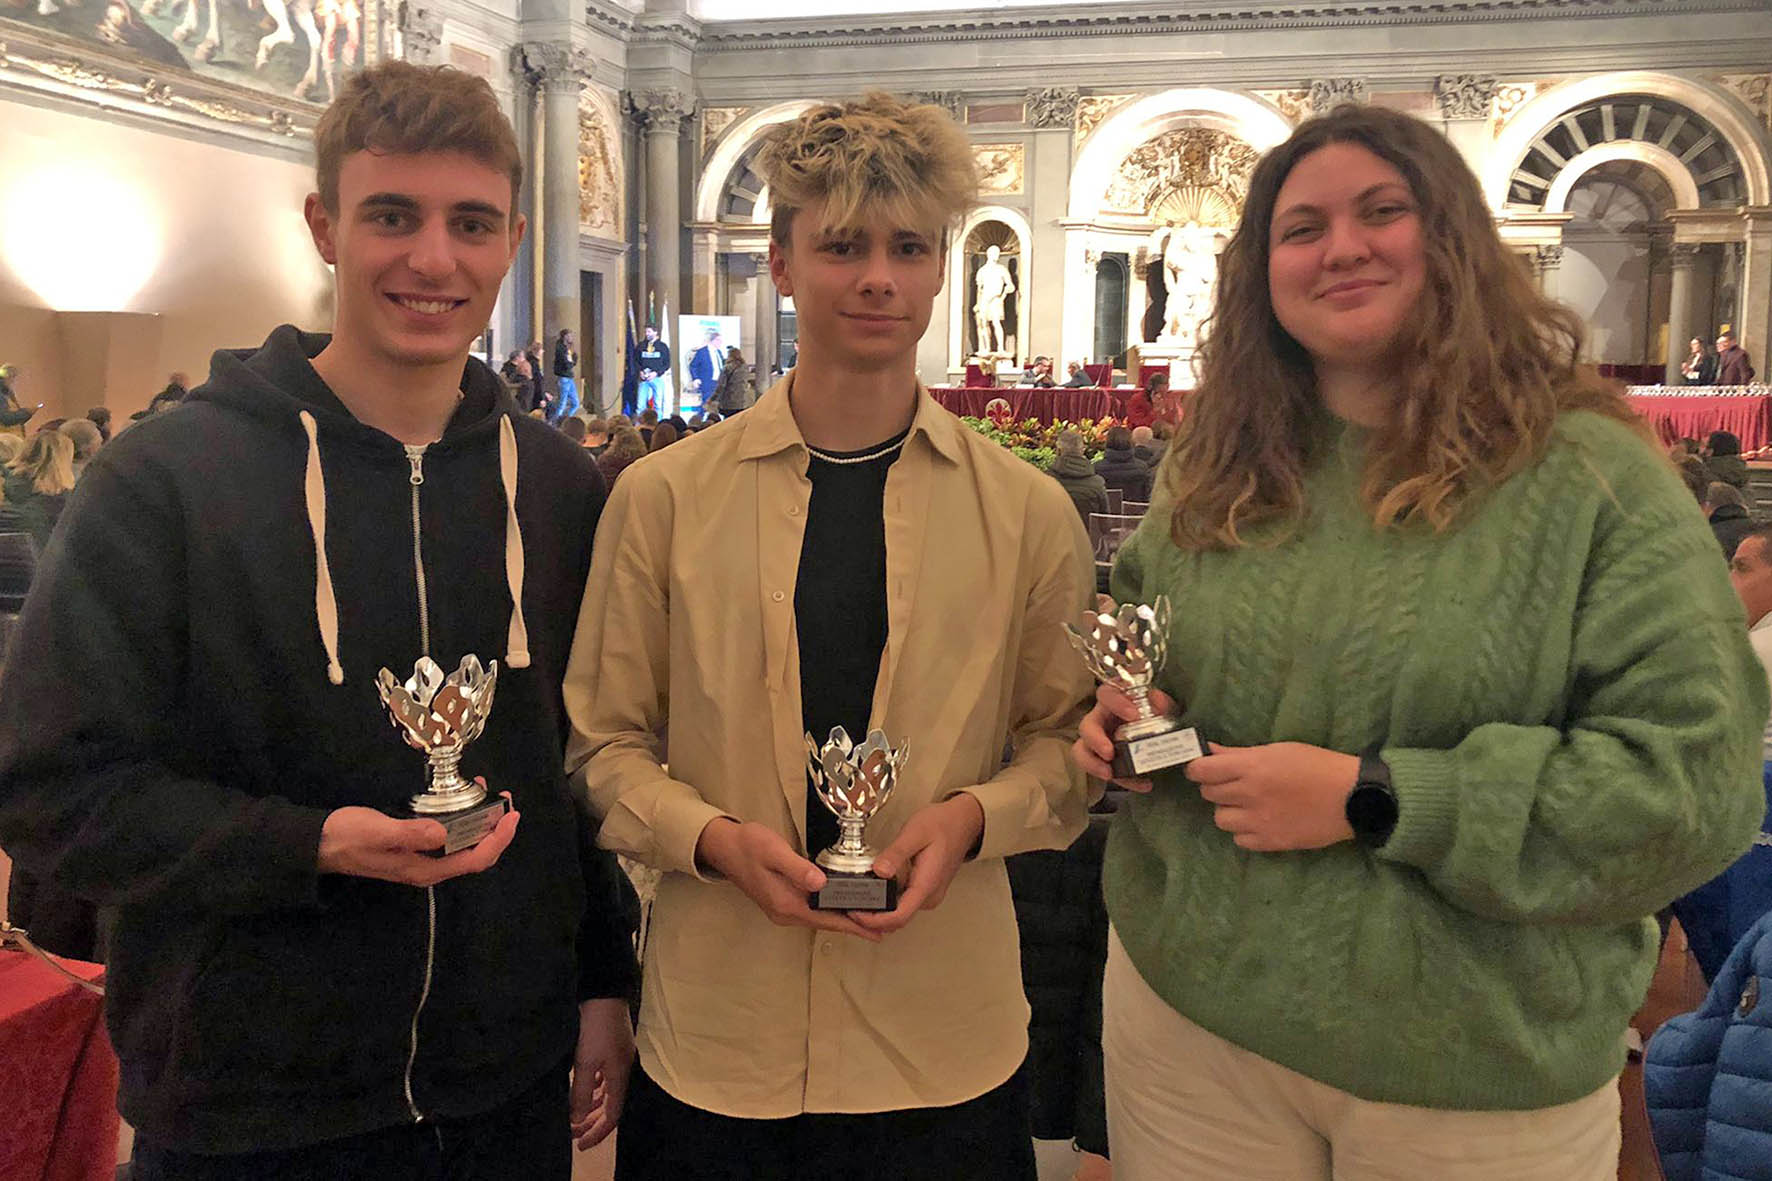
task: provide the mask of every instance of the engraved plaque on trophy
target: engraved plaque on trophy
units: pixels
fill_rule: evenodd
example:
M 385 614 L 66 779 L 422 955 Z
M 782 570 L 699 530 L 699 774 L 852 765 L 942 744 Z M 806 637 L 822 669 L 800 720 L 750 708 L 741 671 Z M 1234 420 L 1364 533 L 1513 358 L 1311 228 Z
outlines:
M 465 656 L 456 671 L 446 677 L 438 664 L 426 655 L 414 664 L 412 676 L 403 684 L 385 667 L 377 675 L 377 688 L 391 720 L 410 746 L 424 754 L 428 762 L 428 789 L 410 798 L 405 816 L 439 820 L 446 832 L 445 844 L 431 854 L 441 856 L 474 846 L 494 828 L 511 805 L 502 795 L 489 798 L 485 786 L 461 775 L 460 764 L 464 748 L 481 734 L 493 703 L 498 667 L 495 660 L 484 670 L 477 656 Z
M 1123 604 L 1115 614 L 1086 611 L 1078 626 L 1064 625 L 1069 637 L 1098 681 L 1117 687 L 1131 699 L 1140 716 L 1122 725 L 1116 736 L 1112 768 L 1117 778 L 1140 778 L 1185 764 L 1206 753 L 1206 743 L 1195 728 L 1183 725 L 1178 719 L 1158 713 L 1148 698 L 1166 655 L 1171 610 L 1166 596 L 1158 596 L 1152 605 Z
M 810 897 L 813 910 L 890 911 L 898 904 L 898 881 L 873 874 L 872 865 L 878 854 L 865 840 L 865 825 L 889 800 L 908 753 L 908 744 L 893 748 L 882 731 L 874 729 L 860 746 L 854 745 L 842 726 L 833 729 L 827 742 L 820 746 L 809 732 L 805 737 L 808 769 L 816 794 L 838 819 L 839 840 L 814 858 L 826 876 L 826 885 Z

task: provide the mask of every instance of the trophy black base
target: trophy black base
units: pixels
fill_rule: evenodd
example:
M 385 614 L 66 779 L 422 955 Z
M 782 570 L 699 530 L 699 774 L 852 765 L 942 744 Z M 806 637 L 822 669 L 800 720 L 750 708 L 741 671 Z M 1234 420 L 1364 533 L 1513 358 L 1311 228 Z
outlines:
M 871 873 L 846 873 L 825 869 L 826 881 L 824 888 L 811 894 L 810 905 L 813 910 L 877 912 L 890 911 L 896 908 L 898 900 L 898 881 L 893 878 L 883 878 Z
M 473 847 L 492 831 L 510 808 L 510 801 L 497 794 L 468 807 L 451 812 L 437 813 L 420 813 L 409 808 L 400 813 L 400 818 L 433 820 L 442 824 L 445 830 L 445 841 L 441 847 L 424 851 L 427 856 L 441 857 Z
M 1141 733 L 1116 741 L 1111 765 L 1116 778 L 1147 778 L 1154 773 L 1180 766 L 1206 754 L 1206 743 L 1196 728 L 1183 726 L 1173 719 L 1157 719 L 1169 723 L 1166 727 L 1153 733 Z

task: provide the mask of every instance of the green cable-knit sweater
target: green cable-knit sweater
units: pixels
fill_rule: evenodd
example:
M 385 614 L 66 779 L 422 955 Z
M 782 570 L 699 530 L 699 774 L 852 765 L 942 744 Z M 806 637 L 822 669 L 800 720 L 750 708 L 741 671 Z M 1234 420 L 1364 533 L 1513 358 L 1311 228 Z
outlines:
M 1623 425 L 1589 413 L 1568 413 L 1541 461 L 1490 492 L 1455 531 L 1376 530 L 1357 493 L 1367 431 L 1332 422 L 1307 477 L 1307 523 L 1281 546 L 1186 555 L 1169 542 L 1166 516 L 1154 512 L 1120 552 L 1111 583 L 1120 602 L 1169 595 L 1175 610 L 1168 661 L 1158 680 L 1212 740 L 1239 746 L 1294 740 L 1354 754 L 1381 742 L 1399 801 L 1399 824 L 1376 853 L 1346 843 L 1306 853 L 1250 853 L 1236 847 L 1194 785 L 1172 771 L 1118 815 L 1104 869 L 1108 912 L 1131 960 L 1158 995 L 1196 1024 L 1265 1058 L 1366 1099 L 1452 1109 L 1532 1109 L 1570 1101 L 1596 1090 L 1621 1070 L 1625 1023 L 1643 1000 L 1659 949 L 1651 912 L 1720 871 L 1751 845 L 1764 811 L 1760 745 L 1769 691 L 1710 529 L 1672 468 Z

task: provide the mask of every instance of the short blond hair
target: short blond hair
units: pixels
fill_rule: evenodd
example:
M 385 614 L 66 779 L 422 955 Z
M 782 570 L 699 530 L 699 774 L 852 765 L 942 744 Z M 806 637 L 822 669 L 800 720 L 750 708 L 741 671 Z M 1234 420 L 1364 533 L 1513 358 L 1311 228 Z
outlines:
M 778 244 L 787 244 L 796 212 L 823 200 L 826 232 L 856 229 L 864 216 L 880 214 L 903 226 L 950 230 L 978 200 L 978 177 L 969 138 L 950 114 L 940 107 L 912 102 L 883 92 L 871 92 L 858 101 L 819 105 L 770 131 L 758 160 L 758 170 L 769 187 L 772 204 L 771 236 Z
M 344 159 L 361 149 L 383 154 L 461 152 L 510 177 L 514 205 L 524 176 L 521 153 L 513 130 L 486 80 L 449 66 L 425 67 L 392 59 L 351 75 L 334 102 L 322 114 L 314 129 L 317 190 L 327 211 L 338 213 L 338 182 Z

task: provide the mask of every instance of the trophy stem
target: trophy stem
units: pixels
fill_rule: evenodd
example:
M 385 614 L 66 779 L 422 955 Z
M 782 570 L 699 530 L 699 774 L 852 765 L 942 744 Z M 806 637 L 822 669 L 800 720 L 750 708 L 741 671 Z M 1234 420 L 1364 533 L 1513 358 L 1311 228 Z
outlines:
M 1145 721 L 1158 716 L 1158 712 L 1152 705 L 1149 699 L 1150 686 L 1143 684 L 1125 685 L 1125 692 L 1138 712 L 1138 721 Z
M 414 813 L 432 815 L 452 812 L 478 804 L 486 797 L 486 789 L 461 775 L 459 767 L 464 749 L 459 745 L 451 749 L 432 751 L 428 756 L 430 782 L 426 791 L 411 798 L 410 805 Z
M 838 841 L 815 858 L 816 863 L 825 869 L 854 874 L 870 872 L 876 853 L 865 843 L 864 834 L 867 816 L 838 814 L 839 834 Z

